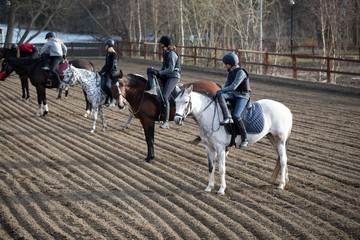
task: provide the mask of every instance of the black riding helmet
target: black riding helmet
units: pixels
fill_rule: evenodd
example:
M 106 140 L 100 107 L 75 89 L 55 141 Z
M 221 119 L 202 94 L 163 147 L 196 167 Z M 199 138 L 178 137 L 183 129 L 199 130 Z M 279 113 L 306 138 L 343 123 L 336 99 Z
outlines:
M 164 44 L 165 47 L 169 47 L 167 46 L 171 45 L 171 40 L 169 36 L 165 35 L 166 36 L 162 36 L 160 40 L 160 43 Z
M 18 45 L 14 43 L 12 44 L 11 45 L 11 49 L 17 49 L 18 47 Z
M 226 64 L 231 64 L 229 65 L 234 66 L 238 64 L 239 62 L 238 56 L 234 53 L 232 52 L 228 52 L 230 53 L 225 54 L 222 60 L 223 63 Z
M 115 43 L 114 44 L 114 40 L 110 39 L 109 39 L 105 41 L 105 45 L 108 45 L 109 47 L 113 47 Z
M 45 39 L 50 38 L 48 37 L 54 38 L 55 36 L 56 35 L 52 32 L 48 32 L 45 37 Z

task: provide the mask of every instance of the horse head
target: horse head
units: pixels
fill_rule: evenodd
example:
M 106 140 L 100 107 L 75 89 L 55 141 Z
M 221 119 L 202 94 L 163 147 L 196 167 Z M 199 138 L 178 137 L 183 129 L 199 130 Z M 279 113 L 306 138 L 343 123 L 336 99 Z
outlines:
M 68 68 L 64 71 L 64 77 L 62 81 L 61 80 L 60 88 L 64 88 L 69 86 L 73 86 L 78 80 L 79 77 L 75 67 L 71 64 L 70 64 Z
M 174 120 L 176 124 L 181 125 L 187 116 L 191 111 L 192 106 L 191 97 L 191 93 L 193 89 L 193 85 L 191 85 L 191 86 L 180 91 L 175 99 L 176 110 Z
M 117 102 L 117 104 L 120 109 L 124 108 L 125 104 L 125 96 L 126 98 L 125 91 L 125 83 L 123 77 L 123 73 L 120 69 L 120 71 L 118 74 L 112 75 L 112 73 L 110 73 L 110 77 L 112 80 L 111 89 L 115 98 Z
M 10 65 L 7 59 L 6 59 L 2 62 L 1 66 L 0 75 L 0 80 L 3 81 L 14 71 L 13 67 Z

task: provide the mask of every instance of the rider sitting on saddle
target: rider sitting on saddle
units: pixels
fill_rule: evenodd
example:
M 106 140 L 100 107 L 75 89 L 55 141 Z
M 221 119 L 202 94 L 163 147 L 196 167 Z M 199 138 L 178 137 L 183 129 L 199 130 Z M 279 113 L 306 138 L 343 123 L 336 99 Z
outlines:
M 163 50 L 163 58 L 162 67 L 160 71 L 153 68 L 148 68 L 147 70 L 148 80 L 150 85 L 150 89 L 144 92 L 157 97 L 156 84 L 156 80 L 154 75 L 160 77 L 164 82 L 164 86 L 162 92 L 164 99 L 164 120 L 160 127 L 161 128 L 169 128 L 169 121 L 170 107 L 169 100 L 172 92 L 180 81 L 180 62 L 179 55 L 177 54 L 175 46 L 171 45 L 171 40 L 169 36 L 164 36 L 160 38 L 160 43 Z
M 51 86 L 52 84 L 52 76 L 56 76 L 55 77 L 60 84 L 61 80 L 57 72 L 56 71 L 57 66 L 64 60 L 62 59 L 66 59 L 67 49 L 67 48 L 60 40 L 55 38 L 55 34 L 52 32 L 47 32 L 45 39 L 48 41 L 44 45 L 40 50 L 41 57 L 45 64 L 46 65 L 42 68 L 45 70 L 49 70 L 47 85 L 47 86 Z M 48 66 L 48 59 L 50 59 L 50 63 Z
M 224 87 L 216 93 L 216 97 L 217 97 L 224 116 L 224 120 L 219 124 L 224 125 L 232 122 L 231 115 L 227 107 L 225 100 L 232 100 L 235 104 L 233 114 L 233 118 L 235 123 L 241 134 L 242 140 L 240 147 L 244 147 L 248 145 L 247 132 L 242 118 L 242 114 L 247 104 L 250 99 L 250 87 L 249 78 L 247 72 L 243 69 L 238 66 L 239 61 L 237 55 L 231 52 L 226 54 L 225 54 L 222 61 L 227 69 L 228 73 L 226 81 Z
M 106 51 L 107 51 L 105 64 L 99 72 L 100 77 L 101 75 L 102 81 L 102 88 L 105 92 L 107 94 L 106 105 L 107 106 L 115 106 L 116 101 L 111 90 L 111 80 L 109 76 L 110 72 L 114 76 L 117 70 L 116 68 L 117 66 L 117 55 L 115 50 L 114 49 L 114 42 L 112 39 L 108 39 L 105 43 L 105 47 Z
M 15 44 L 12 44 L 11 47 L 12 50 L 16 51 L 16 55 L 18 58 L 21 57 L 28 57 L 34 59 L 38 58 L 39 52 L 38 50 L 33 44 L 29 43 L 24 43 L 19 45 Z

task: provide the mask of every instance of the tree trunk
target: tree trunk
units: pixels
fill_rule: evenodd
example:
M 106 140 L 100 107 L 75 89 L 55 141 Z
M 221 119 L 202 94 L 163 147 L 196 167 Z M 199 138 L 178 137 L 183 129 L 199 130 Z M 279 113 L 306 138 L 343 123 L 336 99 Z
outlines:
M 8 24 L 7 28 L 7 32 L 5 40 L 5 47 L 10 47 L 11 44 L 13 40 L 13 33 L 15 26 L 15 24 L 16 12 L 18 8 L 17 1 L 12 1 L 12 2 L 9 8 L 7 23 Z

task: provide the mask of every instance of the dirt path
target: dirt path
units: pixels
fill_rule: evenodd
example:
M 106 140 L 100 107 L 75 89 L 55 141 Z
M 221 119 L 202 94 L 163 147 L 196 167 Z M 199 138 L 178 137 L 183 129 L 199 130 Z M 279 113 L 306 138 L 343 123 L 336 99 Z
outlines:
M 294 116 L 294 123 L 290 145 L 288 149 L 290 182 L 282 192 L 268 181 L 275 164 L 276 155 L 266 139 L 243 150 L 231 149 L 227 159 L 227 188 L 225 196 L 204 192 L 208 180 L 206 152 L 202 143 L 195 147 L 187 142 L 197 137 L 197 126 L 193 120 L 188 120 L 180 127 L 171 122 L 171 130 L 161 130 L 156 125 L 155 142 L 155 160 L 149 165 L 144 160 L 147 152 L 145 140 L 139 121 L 134 119 L 127 131 L 120 131 L 128 116 L 128 111 L 115 108 L 106 108 L 105 112 L 108 128 L 104 134 L 98 121 L 96 134 L 90 135 L 91 119 L 82 117 L 85 102 L 79 85 L 72 88 L 67 100 L 55 100 L 58 93 L 54 90 L 47 90 L 50 114 L 45 118 L 35 116 L 37 108 L 35 88 L 31 85 L 31 100 L 27 102 L 20 101 L 20 81 L 15 74 L 8 80 L 0 84 L 0 239 L 360 239 L 360 96 L 302 88 L 297 86 L 252 80 L 252 101 L 269 98 L 282 102 L 290 108 Z M 183 69 L 182 82 L 198 80 L 213 80 L 223 84 L 225 76 Z M 133 72 L 143 74 L 150 63 L 120 61 L 122 70 L 126 73 Z M 218 172 L 216 172 L 216 190 L 219 186 Z M 94 62 L 99 69 L 103 60 Z

